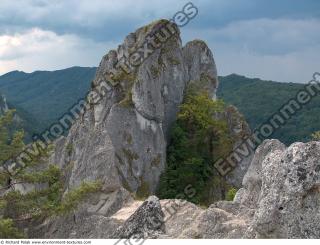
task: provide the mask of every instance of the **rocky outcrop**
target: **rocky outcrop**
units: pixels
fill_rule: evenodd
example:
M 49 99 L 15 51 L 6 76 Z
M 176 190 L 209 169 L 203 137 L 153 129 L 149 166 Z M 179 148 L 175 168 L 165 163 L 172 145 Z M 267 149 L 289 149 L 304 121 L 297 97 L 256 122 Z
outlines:
M 320 142 L 296 143 L 287 148 L 277 140 L 267 140 L 259 148 L 244 180 L 244 189 L 240 189 L 237 195 L 235 202 L 256 210 L 246 236 L 254 238 L 320 238 L 320 165 L 319 161 L 320 157 Z
M 212 53 L 205 43 L 201 40 L 193 40 L 195 41 L 188 42 L 183 49 L 183 53 L 184 61 L 188 74 L 188 87 L 192 87 L 199 91 L 207 92 L 213 99 L 216 99 L 216 94 L 218 86 L 217 73 L 216 65 L 215 64 Z
M 47 238 L 70 238 L 74 237 L 81 238 L 195 238 L 320 238 L 320 166 L 319 162 L 320 156 L 320 142 L 296 143 L 288 147 L 277 140 L 265 140 L 257 149 L 250 166 L 243 180 L 243 186 L 237 193 L 233 201 L 220 201 L 212 204 L 207 210 L 183 200 L 159 200 L 155 197 L 151 197 L 144 202 L 134 200 L 128 196 L 127 200 L 110 198 L 113 200 L 122 200 L 115 203 L 121 210 L 110 212 L 106 215 L 87 214 L 80 216 L 70 216 L 65 224 L 66 219 L 59 225 L 45 227 Z
M 33 224 L 29 225 L 28 233 L 28 237 L 37 238 L 44 238 L 48 239 L 57 238 L 65 239 L 69 238 L 78 239 L 80 238 L 87 239 L 111 238 L 113 233 L 123 224 L 124 220 L 117 218 L 112 218 L 112 215 L 116 213 L 120 209 L 126 206 L 126 204 L 133 202 L 133 198 L 126 190 L 121 188 L 121 189 L 111 192 L 107 194 L 102 192 L 90 195 L 86 202 L 82 203 L 77 210 L 67 215 L 59 217 L 54 217 L 46 220 L 38 224 Z
M 51 160 L 64 169 L 70 169 L 67 175 L 68 188 L 78 186 L 80 181 L 102 179 L 105 191 L 113 191 L 122 186 L 131 192 L 135 193 L 139 196 L 144 196 L 155 192 L 159 178 L 165 167 L 166 153 L 166 148 L 168 140 L 168 131 L 175 120 L 187 86 L 194 86 L 207 92 L 213 99 L 218 85 L 216 66 L 211 52 L 204 42 L 197 40 L 188 43 L 182 47 L 179 31 L 176 25 L 165 20 L 161 20 L 139 29 L 127 36 L 122 44 L 118 46 L 117 50 L 111 50 L 103 57 L 92 85 L 92 92 L 104 90 L 105 94 L 98 102 L 93 102 L 72 127 L 67 137 L 56 142 L 56 150 Z M 129 59 L 130 55 L 146 45 L 150 50 L 153 46 L 145 41 L 154 35 L 161 38 L 156 39 L 159 44 L 139 66 L 129 64 L 130 72 L 128 73 L 119 66 Z M 169 33 L 168 39 L 163 37 Z
M 233 151 L 243 144 L 244 140 L 251 136 L 251 130 L 243 115 L 239 112 L 237 108 L 229 104 L 223 114 L 223 116 L 227 122 L 229 129 L 230 134 L 233 141 Z M 229 184 L 239 189 L 242 185 L 243 177 L 244 177 L 249 167 L 251 162 L 254 155 L 254 150 L 250 147 L 248 147 L 247 151 L 242 157 L 241 161 L 238 162 L 236 167 L 230 173 L 225 176 Z
M 68 136 L 59 138 L 55 143 L 55 150 L 50 161 L 63 169 L 65 181 L 65 191 L 79 186 L 81 182 L 100 180 L 103 185 L 101 193 L 95 195 L 71 216 L 47 221 L 31 231 L 31 237 L 62 238 L 82 237 L 109 238 L 114 234 L 121 237 L 129 237 L 134 231 L 139 231 L 139 236 L 146 237 L 164 236 L 162 226 L 156 229 L 160 234 L 151 234 L 148 229 L 138 227 L 143 220 L 148 223 L 143 215 L 161 214 L 156 200 L 149 205 L 149 201 L 126 223 L 128 227 L 118 228 L 125 221 L 116 217 L 117 211 L 133 202 L 130 192 L 137 197 L 142 198 L 154 193 L 157 187 L 160 175 L 165 167 L 167 141 L 169 140 L 169 129 L 176 120 L 176 116 L 187 89 L 194 89 L 200 92 L 206 92 L 210 98 L 215 99 L 218 85 L 217 72 L 212 53 L 205 43 L 199 40 L 191 41 L 183 47 L 177 26 L 165 20 L 161 20 L 139 29 L 127 36 L 122 44 L 115 50 L 111 50 L 103 58 L 98 69 L 87 99 L 88 104 L 70 130 Z M 236 119 L 239 114 L 226 111 L 224 117 L 230 121 L 230 129 L 239 137 L 237 128 L 241 127 L 241 133 L 244 125 Z M 143 55 L 148 54 L 138 66 L 127 62 L 137 50 L 144 50 Z M 147 42 L 155 35 L 158 47 L 151 49 L 156 44 Z M 91 226 L 78 227 L 84 222 L 90 222 Z M 151 214 L 147 212 L 152 205 Z M 115 198 L 119 196 L 127 198 Z
M 5 95 L 1 94 L 0 95 L 0 116 L 2 116 L 11 109 L 11 110 L 15 108 L 13 108 L 9 107 L 7 99 Z M 14 124 L 10 127 L 20 129 L 18 128 L 23 128 L 24 124 L 24 121 L 16 111 L 13 116 L 13 118 L 12 123 Z
M 203 209 L 191 203 L 181 200 L 160 200 L 161 205 L 164 215 L 165 234 L 160 234 L 158 238 L 320 238 L 320 166 L 319 162 L 320 156 L 320 142 L 296 143 L 287 148 L 277 140 L 266 140 L 258 147 L 248 171 L 243 181 L 243 188 L 238 191 L 233 202 L 221 201 L 213 204 L 207 209 Z M 130 223 L 135 223 L 141 218 L 137 213 L 129 218 Z
M 117 229 L 117 231 L 111 236 L 115 238 L 127 239 L 140 238 L 138 239 L 147 238 L 157 238 L 164 233 L 165 229 L 164 224 L 164 214 L 162 211 L 159 199 L 154 196 L 150 196 L 130 217 L 129 219 L 125 221 L 123 225 Z
M 216 239 L 225 238 L 240 238 L 248 227 L 248 222 L 244 217 L 240 217 L 221 208 L 218 208 L 213 205 L 206 209 L 201 208 L 191 203 L 181 200 L 166 200 L 163 202 L 165 210 L 175 207 L 176 212 L 172 214 L 168 213 L 165 224 L 166 232 L 161 238 L 195 239 L 205 239 L 212 238 Z

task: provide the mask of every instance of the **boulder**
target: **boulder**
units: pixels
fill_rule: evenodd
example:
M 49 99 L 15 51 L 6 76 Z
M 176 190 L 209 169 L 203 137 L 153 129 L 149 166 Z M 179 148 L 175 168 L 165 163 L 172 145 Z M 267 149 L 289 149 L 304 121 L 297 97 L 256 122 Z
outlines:
M 164 224 L 164 214 L 162 211 L 159 199 L 154 196 L 150 196 L 131 216 L 127 219 L 121 227 L 119 227 L 113 235 L 114 238 L 127 239 L 134 239 L 132 238 L 138 239 L 155 238 L 159 237 L 159 235 L 164 233 L 165 229 Z

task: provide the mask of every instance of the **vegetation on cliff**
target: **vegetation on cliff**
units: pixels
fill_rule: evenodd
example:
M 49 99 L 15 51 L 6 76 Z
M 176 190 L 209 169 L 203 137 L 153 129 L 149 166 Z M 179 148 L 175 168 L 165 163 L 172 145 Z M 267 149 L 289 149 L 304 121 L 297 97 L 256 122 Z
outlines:
M 39 156 L 35 157 L 17 171 L 9 171 L 10 165 L 10 159 L 14 159 L 25 147 L 23 140 L 24 135 L 23 131 L 14 132 L 11 137 L 9 130 L 14 115 L 14 111 L 8 111 L 4 116 L 0 117 L 0 238 L 19 238 L 27 236 L 17 228 L 22 224 L 30 224 L 51 216 L 65 214 L 76 208 L 80 201 L 87 197 L 88 194 L 99 190 L 101 187 L 100 182 L 84 183 L 74 190 L 70 190 L 67 194 L 63 195 L 65 191 L 63 179 L 64 179 L 63 172 L 55 165 L 50 165 L 46 163 L 50 148 L 46 150 L 41 150 Z M 27 191 L 20 192 L 22 185 L 27 187 Z
M 320 131 L 315 131 L 317 132 L 314 132 L 311 136 L 313 140 L 319 141 L 320 139 Z
M 188 93 L 183 103 L 180 108 L 177 121 L 172 130 L 171 137 L 171 142 L 168 146 L 167 153 L 167 166 L 166 170 L 161 177 L 158 192 L 159 198 L 179 198 L 179 195 L 184 194 L 184 190 L 189 184 L 196 190 L 196 194 L 192 197 L 188 197 L 188 201 L 200 204 L 209 204 L 208 185 L 214 184 L 221 185 L 224 180 L 218 174 L 218 173 L 208 176 L 207 169 L 212 167 L 215 160 L 231 151 L 232 147 L 232 140 L 228 131 L 227 122 L 223 119 L 218 119 L 220 114 L 224 111 L 224 103 L 220 100 L 214 101 L 205 93 L 200 94 Z

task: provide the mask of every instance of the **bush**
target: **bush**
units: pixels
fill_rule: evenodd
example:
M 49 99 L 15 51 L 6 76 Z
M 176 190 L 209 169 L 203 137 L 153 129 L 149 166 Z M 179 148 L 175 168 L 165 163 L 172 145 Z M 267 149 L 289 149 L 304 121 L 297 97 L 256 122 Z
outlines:
M 0 239 L 15 239 L 24 238 L 23 234 L 16 228 L 15 228 L 12 220 L 10 219 L 0 219 Z
M 313 140 L 320 141 L 320 131 L 317 131 L 311 135 L 311 137 Z

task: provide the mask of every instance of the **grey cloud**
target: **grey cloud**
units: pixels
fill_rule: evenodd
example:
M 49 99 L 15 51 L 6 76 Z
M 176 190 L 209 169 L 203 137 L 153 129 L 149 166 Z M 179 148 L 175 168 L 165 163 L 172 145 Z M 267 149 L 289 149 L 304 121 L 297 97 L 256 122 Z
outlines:
M 246 75 L 258 76 L 268 79 L 303 82 L 306 78 L 307 74 L 319 64 L 314 53 L 319 51 L 318 45 L 320 38 L 319 24 L 320 14 L 320 1 L 316 0 L 279 0 L 228 0 L 194 0 L 193 2 L 199 9 L 199 15 L 182 30 L 183 40 L 188 41 L 195 38 L 205 39 L 213 50 L 220 72 L 224 74 L 235 72 Z M 45 41 L 38 38 L 38 44 L 25 43 L 25 49 L 13 49 L 0 52 L 2 64 L 0 72 L 18 68 L 22 70 L 53 69 L 76 65 L 97 65 L 102 55 L 106 53 L 108 48 L 122 40 L 129 32 L 155 19 L 164 18 L 169 18 L 188 1 L 154 0 L 117 1 L 83 0 L 0 0 L 0 36 L 7 34 L 12 36 L 22 34 L 36 27 L 42 30 L 51 32 L 58 38 L 65 40 L 65 45 L 71 42 L 70 46 L 57 54 L 52 54 L 51 50 L 46 50 Z M 59 64 L 59 56 L 70 57 Z M 42 48 L 44 50 L 28 49 L 28 46 Z M 72 35 L 73 39 L 67 36 Z
M 13 28 L 18 26 L 24 28 L 38 27 L 46 30 L 50 30 L 60 34 L 73 33 L 85 37 L 97 40 L 110 40 L 110 38 L 118 38 L 140 25 L 148 22 L 154 19 L 165 18 L 169 18 L 184 5 L 188 1 L 180 0 L 176 1 L 166 0 L 137 0 L 133 1 L 125 0 L 119 1 L 109 0 L 105 1 L 99 0 L 18 0 L 14 1 L 10 0 L 1 0 L 0 7 L 0 31 L 10 32 Z M 199 8 L 199 15 L 196 20 L 192 25 L 197 28 L 222 27 L 235 21 L 258 19 L 259 18 L 320 18 L 320 1 L 314 0 L 307 0 L 303 1 L 293 0 L 271 0 L 267 1 L 263 0 L 231 0 L 227 1 L 223 0 L 195 0 L 191 1 Z
M 212 43 L 226 45 L 235 50 L 243 50 L 254 53 L 258 55 L 283 55 L 305 49 L 317 45 L 320 39 L 320 19 L 314 19 L 296 20 L 292 19 L 257 19 L 251 20 L 234 22 L 222 28 L 209 28 L 199 29 L 187 28 L 184 32 L 184 36 L 188 38 L 193 37 L 194 39 L 196 32 L 197 37 L 202 36 Z

